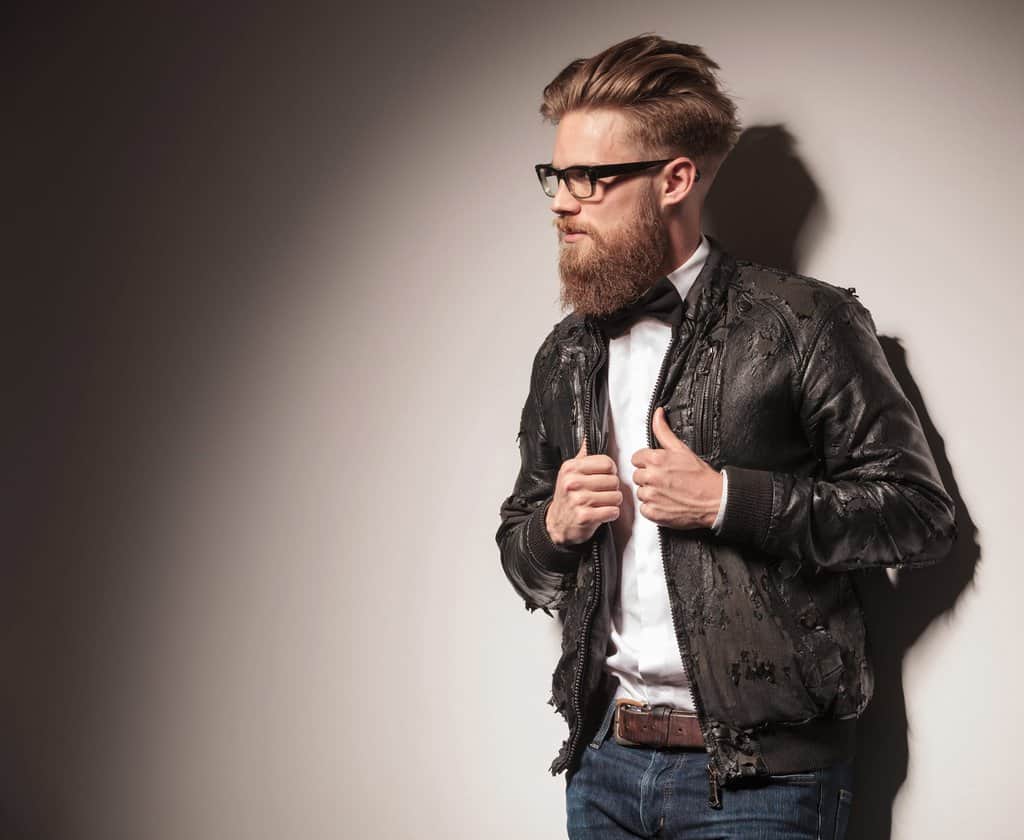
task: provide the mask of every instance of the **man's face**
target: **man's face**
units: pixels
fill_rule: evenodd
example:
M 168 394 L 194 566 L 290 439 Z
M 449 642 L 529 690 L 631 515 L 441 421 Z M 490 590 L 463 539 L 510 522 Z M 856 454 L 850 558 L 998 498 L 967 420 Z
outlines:
M 598 181 L 593 197 L 580 200 L 571 195 L 564 183 L 559 183 L 559 189 L 551 204 L 560 241 L 559 268 L 561 279 L 561 304 L 583 315 L 605 315 L 615 311 L 643 294 L 659 276 L 669 247 L 668 236 L 657 200 L 654 184 L 659 169 L 643 173 Z M 572 111 L 563 117 L 557 128 L 552 164 L 557 168 L 579 165 L 597 165 L 650 159 L 625 140 L 623 115 L 615 110 Z

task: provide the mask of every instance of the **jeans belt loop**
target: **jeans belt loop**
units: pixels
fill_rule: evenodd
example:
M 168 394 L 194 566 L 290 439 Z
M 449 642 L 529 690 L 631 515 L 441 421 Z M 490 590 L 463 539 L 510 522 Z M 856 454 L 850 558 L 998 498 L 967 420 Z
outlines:
M 604 717 L 600 726 L 589 746 L 594 749 L 599 749 L 601 745 L 607 736 L 612 723 L 616 707 L 616 703 L 614 698 L 609 704 Z

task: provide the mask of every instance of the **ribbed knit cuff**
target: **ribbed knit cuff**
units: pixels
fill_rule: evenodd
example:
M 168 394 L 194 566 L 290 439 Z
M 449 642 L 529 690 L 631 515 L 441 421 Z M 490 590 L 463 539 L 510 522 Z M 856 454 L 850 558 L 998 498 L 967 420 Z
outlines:
M 759 548 L 763 546 L 770 524 L 773 500 L 772 472 L 738 467 L 727 466 L 729 478 L 728 496 L 723 519 L 718 535 L 729 541 L 751 544 Z
M 581 557 L 585 543 L 572 546 L 559 546 L 552 541 L 546 527 L 546 514 L 552 500 L 551 498 L 529 516 L 526 525 L 526 537 L 528 547 L 538 565 L 547 570 L 562 573 L 574 571 Z

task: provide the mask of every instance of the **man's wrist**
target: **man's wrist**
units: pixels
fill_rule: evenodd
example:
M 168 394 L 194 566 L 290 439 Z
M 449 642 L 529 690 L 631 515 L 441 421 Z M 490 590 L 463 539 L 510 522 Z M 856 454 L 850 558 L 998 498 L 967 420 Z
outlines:
M 562 542 L 557 538 L 555 529 L 553 528 L 550 520 L 551 510 L 553 504 L 553 500 L 547 503 L 545 507 L 545 513 L 544 524 L 546 533 L 551 543 L 556 547 L 562 547 Z
M 582 545 L 559 545 L 554 543 L 548 531 L 546 523 L 546 515 L 551 503 L 550 498 L 528 518 L 527 525 L 527 544 L 534 559 L 541 567 L 553 571 L 562 572 L 571 571 L 580 560 Z

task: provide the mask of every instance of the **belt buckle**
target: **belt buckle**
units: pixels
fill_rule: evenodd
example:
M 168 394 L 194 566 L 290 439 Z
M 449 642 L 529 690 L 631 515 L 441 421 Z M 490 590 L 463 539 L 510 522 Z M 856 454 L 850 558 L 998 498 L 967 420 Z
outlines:
M 617 698 L 615 702 L 616 706 L 613 723 L 613 736 L 616 743 L 625 746 L 646 746 L 630 740 L 625 737 L 623 733 L 622 713 L 623 707 L 629 706 L 637 708 L 642 711 L 651 709 L 649 705 L 631 698 Z

